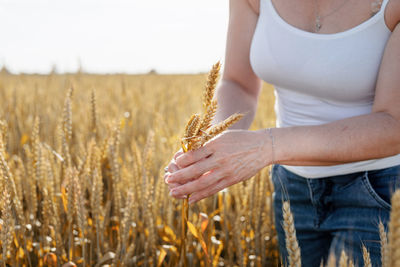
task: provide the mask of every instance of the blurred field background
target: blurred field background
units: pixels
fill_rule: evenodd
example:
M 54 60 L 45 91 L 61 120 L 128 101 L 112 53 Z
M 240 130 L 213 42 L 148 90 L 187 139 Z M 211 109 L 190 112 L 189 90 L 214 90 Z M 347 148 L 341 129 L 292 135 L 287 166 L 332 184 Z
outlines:
M 207 75 L 97 75 L 85 74 L 13 75 L 3 71 L 0 75 L 0 138 L 1 170 L 0 191 L 4 193 L 1 199 L 1 263 L 13 266 L 61 266 L 69 262 L 82 266 L 176 266 L 179 261 L 179 253 L 181 221 L 180 216 L 181 202 L 169 197 L 163 178 L 163 169 L 180 146 L 180 139 L 189 116 L 201 110 L 201 99 Z M 191 207 L 189 219 L 193 226 L 188 234 L 187 247 L 189 266 L 276 266 L 278 258 L 277 243 L 273 223 L 271 201 L 273 189 L 267 167 L 254 178 L 230 188 Z M 265 84 L 260 98 L 258 110 L 252 129 L 266 128 L 274 125 L 272 86 Z

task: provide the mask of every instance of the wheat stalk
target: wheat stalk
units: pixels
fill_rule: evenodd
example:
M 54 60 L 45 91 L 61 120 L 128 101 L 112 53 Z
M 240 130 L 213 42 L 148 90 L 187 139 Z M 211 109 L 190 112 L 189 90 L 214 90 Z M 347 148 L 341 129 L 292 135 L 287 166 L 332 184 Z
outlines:
M 86 247 L 85 243 L 85 239 L 86 219 L 87 219 L 86 212 L 84 205 L 84 198 L 79 177 L 76 171 L 75 170 L 75 175 L 73 175 L 73 184 L 74 190 L 73 199 L 74 213 L 76 213 L 78 226 L 81 233 L 81 244 L 82 248 L 83 266 L 87 266 L 85 264 L 85 247 Z
M 103 185 L 102 180 L 100 176 L 98 167 L 95 167 L 95 168 L 92 174 L 92 185 L 90 201 L 91 206 L 91 210 L 94 221 L 94 225 L 96 229 L 96 238 L 97 254 L 98 258 L 101 252 L 100 243 L 100 234 L 102 231 L 100 222 L 101 210 L 100 212 L 102 201 L 103 189 Z

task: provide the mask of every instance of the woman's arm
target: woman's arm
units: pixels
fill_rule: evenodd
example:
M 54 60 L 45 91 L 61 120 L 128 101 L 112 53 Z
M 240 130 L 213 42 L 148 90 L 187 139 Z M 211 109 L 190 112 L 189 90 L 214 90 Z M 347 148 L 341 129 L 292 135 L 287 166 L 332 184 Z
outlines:
M 246 114 L 241 120 L 232 127 L 236 129 L 248 129 L 254 118 L 257 105 L 258 96 L 261 88 L 261 81 L 254 73 L 250 65 L 249 55 L 252 37 L 257 23 L 258 15 L 254 9 L 250 6 L 249 0 L 230 0 L 229 7 L 229 20 L 226 46 L 225 63 L 222 78 L 217 89 L 216 94 L 218 102 L 218 108 L 214 123 L 219 122 L 237 112 Z
M 197 201 L 233 184 L 249 178 L 262 168 L 274 162 L 290 165 L 329 165 L 385 157 L 400 153 L 400 25 L 396 25 L 386 47 L 379 74 L 372 114 L 354 117 L 318 126 L 304 126 L 274 129 L 272 131 L 274 137 L 275 145 L 273 153 L 271 139 L 269 135 L 263 130 L 253 132 L 247 131 L 234 131 L 228 132 L 212 140 L 203 147 L 195 151 L 191 151 L 177 158 L 176 163 L 181 169 L 167 177 L 168 182 L 184 184 L 171 190 L 172 196 L 179 197 L 191 194 L 191 202 Z

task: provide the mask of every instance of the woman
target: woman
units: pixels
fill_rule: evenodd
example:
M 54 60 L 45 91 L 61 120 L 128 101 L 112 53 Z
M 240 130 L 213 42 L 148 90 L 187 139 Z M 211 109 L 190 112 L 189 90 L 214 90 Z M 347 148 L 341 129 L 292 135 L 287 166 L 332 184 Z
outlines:
M 178 152 L 168 167 L 165 178 L 173 197 L 182 198 L 190 194 L 189 202 L 193 203 L 211 195 L 231 185 L 250 178 L 267 165 L 275 164 L 272 176 L 275 186 L 275 216 L 281 255 L 286 259 L 281 209 L 283 200 L 290 200 L 304 267 L 317 266 L 332 252 L 338 258 L 343 248 L 347 250 L 358 264 L 362 264 L 362 245 L 366 246 L 371 255 L 374 267 L 380 265 L 380 254 L 378 224 L 380 220 L 387 226 L 390 209 L 390 196 L 399 180 L 400 160 L 400 0 L 332 0 L 231 0 L 224 74 L 217 90 L 217 97 L 220 105 L 217 114 L 217 122 L 236 112 L 246 113 L 245 117 L 231 130 L 217 137 L 198 150 L 183 154 Z M 277 128 L 247 131 L 253 119 L 262 80 L 275 85 L 276 100 Z

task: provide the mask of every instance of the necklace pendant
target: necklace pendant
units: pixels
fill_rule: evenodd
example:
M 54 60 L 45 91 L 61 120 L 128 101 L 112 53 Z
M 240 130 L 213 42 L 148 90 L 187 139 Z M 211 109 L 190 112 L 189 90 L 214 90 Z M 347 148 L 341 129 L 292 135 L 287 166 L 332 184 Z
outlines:
M 321 26 L 320 16 L 318 16 L 320 15 L 316 16 L 315 23 L 315 32 L 319 32 L 320 28 L 321 30 L 322 24 Z

